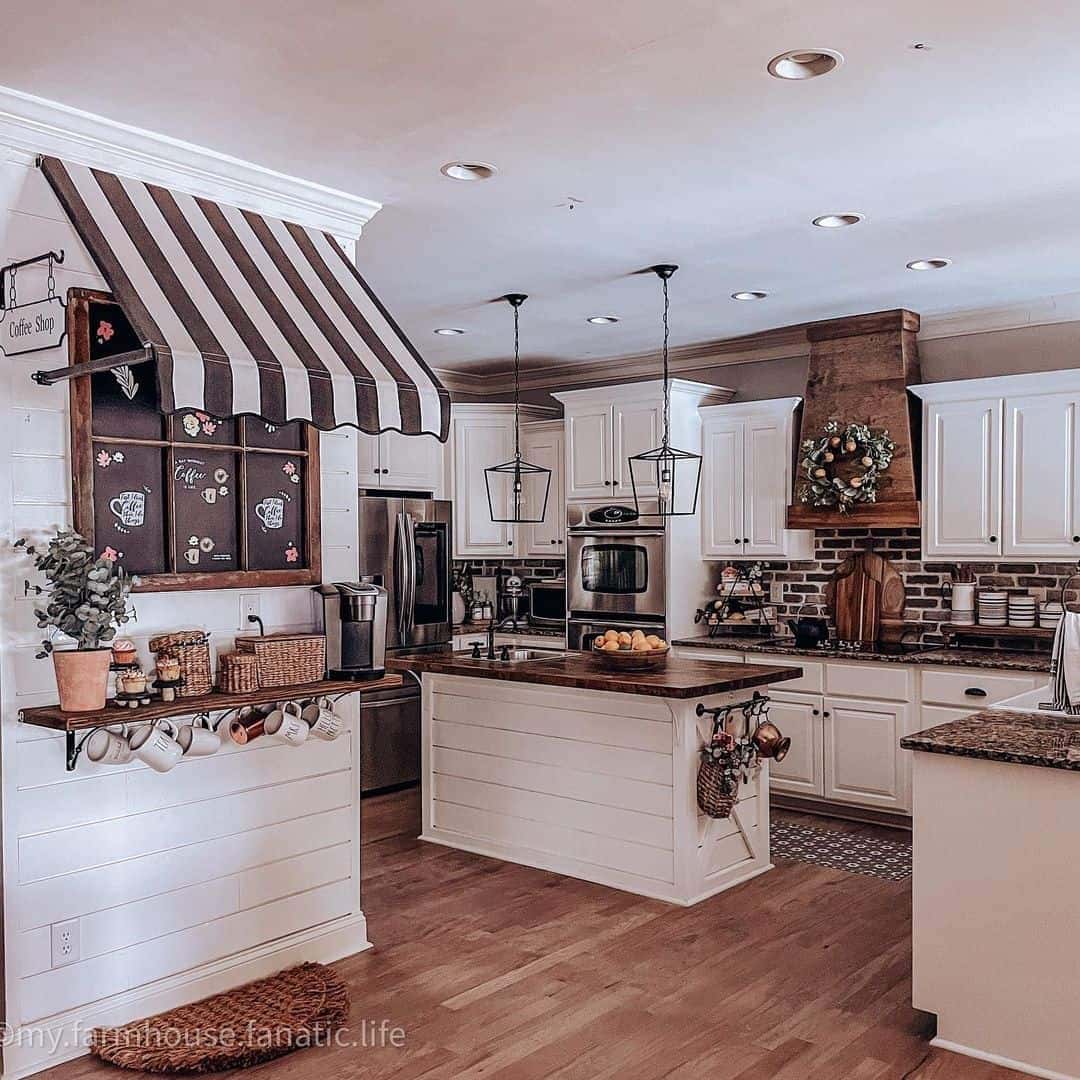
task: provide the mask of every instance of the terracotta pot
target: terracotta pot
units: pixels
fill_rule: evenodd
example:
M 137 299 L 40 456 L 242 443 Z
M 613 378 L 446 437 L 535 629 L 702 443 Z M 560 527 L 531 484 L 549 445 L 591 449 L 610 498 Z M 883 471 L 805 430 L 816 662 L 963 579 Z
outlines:
M 105 707 L 112 650 L 106 648 L 90 650 L 61 650 L 52 653 L 61 709 L 65 711 L 78 712 L 94 711 Z

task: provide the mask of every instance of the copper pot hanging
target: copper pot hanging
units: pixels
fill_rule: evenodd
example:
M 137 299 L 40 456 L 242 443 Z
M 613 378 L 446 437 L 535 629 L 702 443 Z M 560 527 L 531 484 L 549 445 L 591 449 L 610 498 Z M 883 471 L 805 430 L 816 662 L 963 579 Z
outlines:
M 760 757 L 772 759 L 779 762 L 785 758 L 791 748 L 791 738 L 783 735 L 779 728 L 769 720 L 765 720 L 758 724 L 750 738 Z

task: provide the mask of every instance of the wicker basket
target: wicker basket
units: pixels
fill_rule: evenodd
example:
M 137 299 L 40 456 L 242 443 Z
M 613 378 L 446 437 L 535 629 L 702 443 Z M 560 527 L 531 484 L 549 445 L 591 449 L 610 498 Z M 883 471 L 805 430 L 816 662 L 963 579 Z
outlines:
M 260 688 L 257 658 L 249 653 L 232 652 L 219 657 L 219 689 L 227 693 L 243 693 L 256 691 Z
M 180 665 L 180 686 L 177 691 L 178 697 L 194 697 L 209 693 L 213 687 L 213 674 L 209 638 L 203 630 L 174 632 L 150 639 L 149 647 L 156 655 L 175 659 Z
M 738 798 L 738 780 L 732 782 L 725 774 L 724 762 L 703 753 L 697 776 L 697 801 L 701 812 L 712 818 L 729 818 Z
M 308 684 L 324 680 L 326 665 L 326 640 L 323 634 L 290 634 L 285 633 L 235 639 L 236 652 L 255 656 L 260 688 L 266 688 Z

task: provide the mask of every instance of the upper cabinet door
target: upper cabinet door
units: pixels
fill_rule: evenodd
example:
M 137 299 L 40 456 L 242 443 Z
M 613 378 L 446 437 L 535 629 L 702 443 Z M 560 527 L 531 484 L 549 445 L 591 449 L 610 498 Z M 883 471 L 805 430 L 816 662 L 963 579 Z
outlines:
M 436 492 L 441 487 L 442 459 L 442 445 L 433 435 L 404 435 L 396 431 L 385 431 L 380 436 L 380 474 L 382 486 L 396 489 L 429 491 Z
M 551 470 L 546 511 L 542 523 L 525 526 L 525 554 L 534 557 L 557 557 L 565 554 L 565 520 L 564 457 L 563 434 L 561 430 L 552 427 L 541 431 L 524 430 L 522 436 L 522 453 L 528 462 Z M 529 506 L 530 517 L 539 512 L 539 506 Z
M 1002 554 L 1001 532 L 1002 404 L 1000 397 L 970 401 L 928 403 L 926 407 L 924 482 L 924 555 L 928 558 L 992 558 Z
M 489 467 L 508 461 L 513 454 L 513 421 L 501 418 L 471 418 L 454 423 L 454 555 L 460 558 L 480 556 L 505 557 L 515 554 L 513 527 L 492 521 L 488 500 L 485 470 Z M 505 496 L 494 508 L 497 514 L 504 516 L 509 512 Z M 509 495 L 509 488 L 505 484 L 497 494 Z
M 358 473 L 358 487 L 377 487 L 381 484 L 380 436 L 357 432 Z
M 612 451 L 612 410 L 609 404 L 568 412 L 565 423 L 567 473 L 567 496 L 571 498 L 592 499 L 602 498 L 613 493 Z
M 789 495 L 790 415 L 784 416 L 750 416 L 746 422 L 745 481 L 743 554 L 757 557 L 786 556 L 785 543 L 786 510 Z
M 1080 551 L 1080 423 L 1080 398 L 1063 395 L 1041 395 L 1006 399 L 1004 501 L 1005 537 L 1004 554 L 1027 557 L 1062 557 L 1075 559 Z
M 746 425 L 742 419 L 733 418 L 728 421 L 710 420 L 703 425 L 703 461 L 700 503 L 702 538 L 702 556 L 706 558 L 742 555 L 744 547 L 744 458 Z
M 613 452 L 614 462 L 613 485 L 619 494 L 624 497 L 633 495 L 628 458 L 659 446 L 662 428 L 662 405 L 658 400 L 645 403 L 614 404 L 613 409 Z M 654 479 L 651 484 L 642 484 L 636 494 L 656 496 L 657 486 Z

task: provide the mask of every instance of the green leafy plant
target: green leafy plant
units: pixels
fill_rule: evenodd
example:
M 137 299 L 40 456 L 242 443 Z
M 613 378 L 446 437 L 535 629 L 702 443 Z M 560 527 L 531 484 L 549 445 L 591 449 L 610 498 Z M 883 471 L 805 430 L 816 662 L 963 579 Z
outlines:
M 113 559 L 95 557 L 93 547 L 75 530 L 61 529 L 44 550 L 29 543 L 24 537 L 13 544 L 32 558 L 36 569 L 44 575 L 48 584 L 44 587 L 25 580 L 24 593 L 41 598 L 34 604 L 38 627 L 48 633 L 36 658 L 43 658 L 53 652 L 53 639 L 58 632 L 76 640 L 78 650 L 98 649 L 115 636 L 117 627 L 129 621 L 135 613 L 128 605 L 128 594 L 139 579 L 128 575 Z

